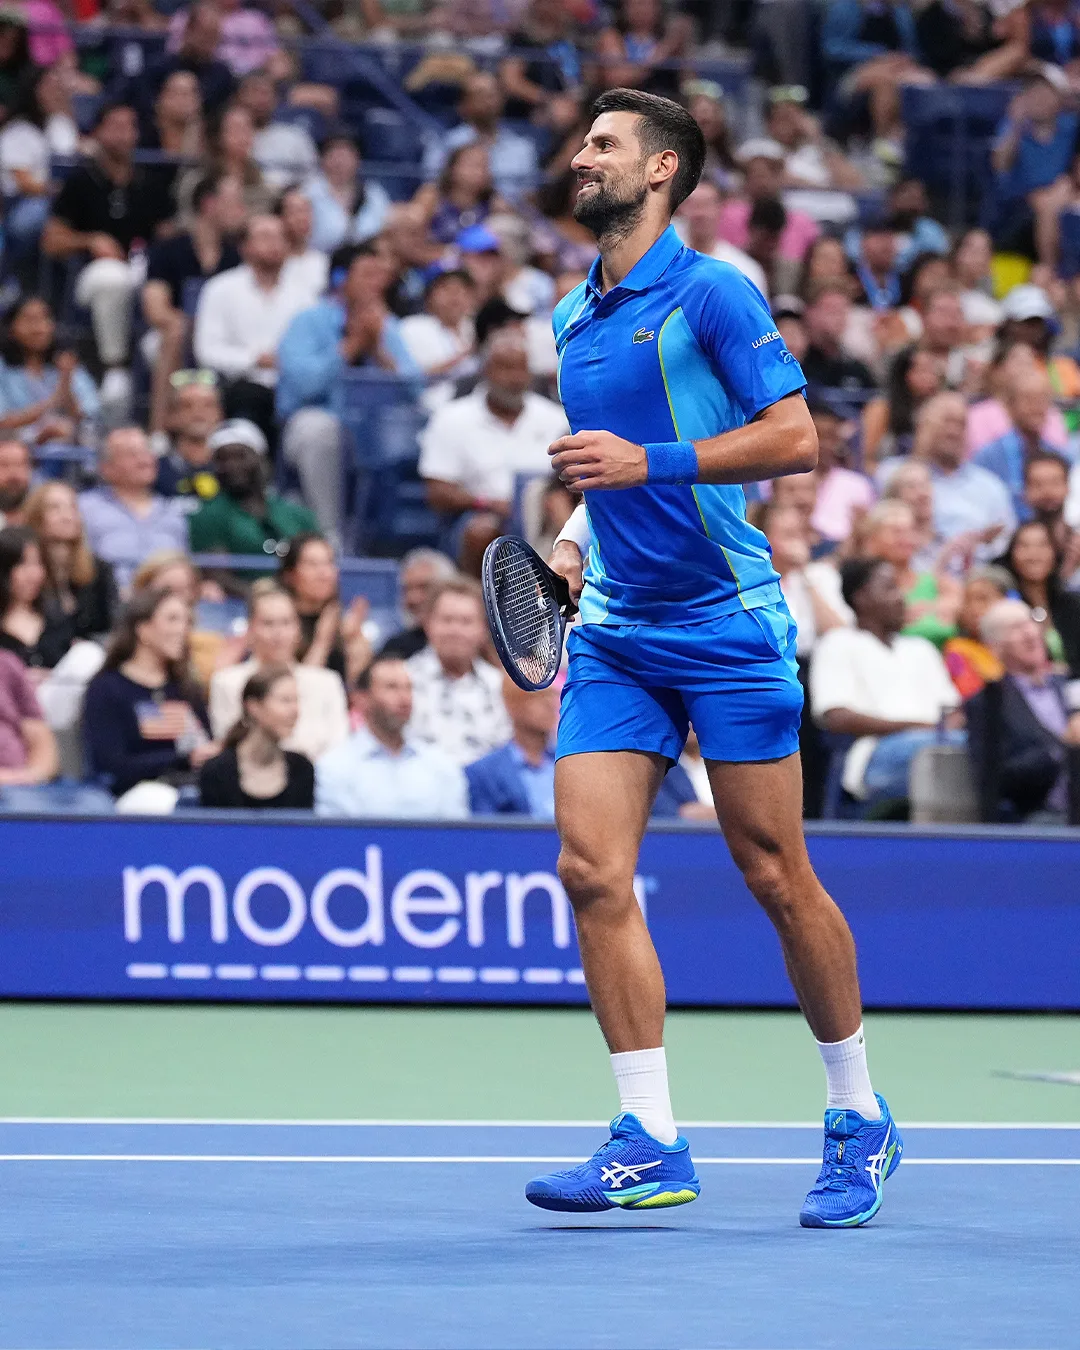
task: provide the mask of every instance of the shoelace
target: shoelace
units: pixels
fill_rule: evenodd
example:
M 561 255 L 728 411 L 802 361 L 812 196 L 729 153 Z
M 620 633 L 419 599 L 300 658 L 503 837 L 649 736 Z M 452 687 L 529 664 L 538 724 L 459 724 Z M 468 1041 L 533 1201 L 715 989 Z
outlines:
M 851 1138 L 836 1139 L 826 1135 L 824 1159 L 819 1184 L 822 1189 L 830 1191 L 841 1191 L 858 1179 L 858 1151 L 851 1148 Z

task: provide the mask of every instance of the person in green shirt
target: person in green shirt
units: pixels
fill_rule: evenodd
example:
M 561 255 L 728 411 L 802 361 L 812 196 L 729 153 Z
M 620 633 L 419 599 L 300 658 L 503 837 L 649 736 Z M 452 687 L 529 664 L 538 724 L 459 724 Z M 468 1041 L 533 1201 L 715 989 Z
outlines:
M 285 554 L 290 539 L 298 533 L 319 530 L 316 518 L 306 506 L 285 500 L 267 489 L 266 463 L 268 450 L 266 438 L 255 424 L 242 418 L 224 422 L 207 440 L 212 453 L 210 468 L 220 490 L 189 517 L 189 540 L 192 553 L 266 554 L 270 570 L 276 570 L 277 559 Z

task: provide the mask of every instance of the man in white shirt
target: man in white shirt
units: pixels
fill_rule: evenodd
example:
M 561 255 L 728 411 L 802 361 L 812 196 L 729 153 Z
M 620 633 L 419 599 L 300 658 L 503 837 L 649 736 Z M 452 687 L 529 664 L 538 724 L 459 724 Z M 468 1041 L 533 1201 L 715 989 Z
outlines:
M 531 392 L 527 350 L 519 334 L 508 331 L 495 333 L 486 349 L 482 382 L 473 393 L 444 405 L 433 415 L 422 434 L 419 473 L 426 483 L 429 505 L 449 521 L 448 549 L 467 573 L 478 575 L 484 547 L 505 530 L 511 513 L 515 474 L 550 474 L 547 450 L 552 442 L 569 431 L 564 412 L 557 404 Z
M 318 153 L 311 135 L 304 126 L 289 122 L 272 121 L 277 105 L 277 95 L 273 79 L 265 71 L 253 71 L 242 78 L 234 100 L 249 112 L 255 127 L 253 157 L 263 172 L 264 181 L 273 188 L 281 188 L 287 184 L 302 182 L 318 168 Z
M 746 252 L 720 237 L 719 232 L 722 198 L 718 188 L 709 180 L 703 179 L 678 210 L 675 219 L 676 231 L 689 247 L 717 260 L 730 263 L 747 276 L 764 296 L 768 299 L 768 283 L 764 269 Z
M 475 287 L 469 274 L 463 270 L 449 270 L 437 274 L 428 282 L 424 297 L 425 313 L 405 317 L 400 323 L 399 334 L 415 364 L 428 377 L 455 377 L 475 371 L 473 355 L 475 341 L 474 319 L 476 310 Z M 453 386 L 446 382 L 428 391 L 430 397 L 436 389 L 445 391 L 429 405 L 435 408 L 449 399 Z
M 201 290 L 195 317 L 193 345 L 198 365 L 216 371 L 225 383 L 226 415 L 255 421 L 271 441 L 276 438 L 273 390 L 278 378 L 276 349 L 289 323 L 302 310 L 315 303 L 311 288 L 290 277 L 285 270 L 288 249 L 282 221 L 271 214 L 250 217 L 242 245 L 243 265 L 212 277 Z
M 841 571 L 843 598 L 855 613 L 857 628 L 833 628 L 817 643 L 810 671 L 810 694 L 813 717 L 831 735 L 856 738 L 844 759 L 843 786 L 852 796 L 871 803 L 907 799 L 910 764 L 920 750 L 931 744 L 965 744 L 958 693 L 937 650 L 924 638 L 899 635 L 905 620 L 905 600 L 892 565 L 880 559 L 849 559 Z
M 288 252 L 283 271 L 284 280 L 305 288 L 313 304 L 327 289 L 329 275 L 329 258 L 327 254 L 312 247 L 313 211 L 310 201 L 301 189 L 294 186 L 285 190 L 278 201 L 276 211 L 284 229 Z
M 502 697 L 502 675 L 481 656 L 487 632 L 479 584 L 465 577 L 445 581 L 436 592 L 424 623 L 429 644 L 406 662 L 413 682 L 413 714 L 408 730 L 417 740 L 438 746 L 450 759 L 463 767 L 509 741 L 512 730 Z
M 463 769 L 438 748 L 403 734 L 413 712 L 412 682 L 405 662 L 393 656 L 376 656 L 357 681 L 357 697 L 366 725 L 316 762 L 315 811 L 319 815 L 369 819 L 456 820 L 468 816 L 468 793 Z

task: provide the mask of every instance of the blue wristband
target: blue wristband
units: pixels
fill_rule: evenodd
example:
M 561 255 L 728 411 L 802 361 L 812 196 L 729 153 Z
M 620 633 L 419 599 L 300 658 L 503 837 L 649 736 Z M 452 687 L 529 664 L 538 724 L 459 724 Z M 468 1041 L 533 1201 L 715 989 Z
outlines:
M 647 458 L 647 483 L 651 485 L 687 485 L 697 481 L 699 470 L 697 454 L 692 443 L 688 441 L 680 441 L 644 445 Z

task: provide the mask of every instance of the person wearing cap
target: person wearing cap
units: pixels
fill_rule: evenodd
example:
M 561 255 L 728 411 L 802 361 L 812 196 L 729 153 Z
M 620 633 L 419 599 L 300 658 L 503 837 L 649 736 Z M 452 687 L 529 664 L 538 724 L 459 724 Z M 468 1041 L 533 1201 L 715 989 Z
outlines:
M 1065 104 L 1070 92 L 1067 78 L 1058 67 L 1047 64 L 1038 68 L 1011 101 L 1005 118 L 998 129 L 990 158 L 994 172 L 992 233 L 998 248 L 1027 253 L 1052 268 L 1057 266 L 1060 232 L 1059 217 L 1069 198 L 1068 176 L 1080 127 L 1079 115 Z
M 370 243 L 337 251 L 331 261 L 331 294 L 310 308 L 303 309 L 292 319 L 281 340 L 277 355 L 280 377 L 276 392 L 276 415 L 283 425 L 282 454 L 298 471 L 304 496 L 313 509 L 323 532 L 336 543 L 340 539 L 343 512 L 342 479 L 344 380 L 347 371 L 359 368 L 414 378 L 419 371 L 402 338 L 398 319 L 389 311 L 385 297 L 391 278 L 391 265 Z
M 391 211 L 391 200 L 380 183 L 366 181 L 361 174 L 362 163 L 354 135 L 347 128 L 333 128 L 324 138 L 320 147 L 320 169 L 302 186 L 313 208 L 311 246 L 328 254 L 346 244 L 360 244 L 378 235 Z
M 267 440 L 258 426 L 244 418 L 225 422 L 209 437 L 210 465 L 220 490 L 187 520 L 191 552 L 266 555 L 269 570 L 275 570 L 278 557 L 294 534 L 319 529 L 315 516 L 307 507 L 286 500 L 267 490 Z
M 704 177 L 676 212 L 675 225 L 681 239 L 691 248 L 717 260 L 729 263 L 749 278 L 763 295 L 768 299 L 768 282 L 764 268 L 746 252 L 720 237 L 720 224 L 723 202 L 720 192 L 712 181 Z
M 736 158 L 744 170 L 744 194 L 726 202 L 720 214 L 719 233 L 728 242 L 745 251 L 749 238 L 749 222 L 754 203 L 760 200 L 781 197 L 783 189 L 786 153 L 783 146 L 771 138 L 756 138 L 744 142 L 737 151 Z M 787 212 L 787 220 L 780 241 L 780 256 L 785 260 L 801 263 L 809 247 L 821 232 L 818 224 L 802 210 L 796 209 Z
M 801 209 L 817 221 L 841 224 L 854 219 L 858 206 L 850 193 L 864 190 L 863 175 L 834 142 L 824 136 L 819 122 L 807 109 L 808 91 L 801 85 L 774 86 L 769 92 L 765 132 L 784 149 L 785 206 L 789 209 Z
M 1002 305 L 1002 322 L 998 336 L 1003 343 L 1028 345 L 1034 352 L 1038 366 L 1047 372 L 1053 398 L 1071 404 L 1080 398 L 1080 367 L 1071 355 L 1051 352 L 1051 346 L 1058 331 L 1057 314 L 1046 292 L 1038 286 L 1023 285 L 1011 289 Z M 1075 413 L 1069 412 L 1064 419 L 1070 432 L 1080 430 L 1080 421 Z
M 507 270 L 502 254 L 502 246 L 499 237 L 484 224 L 475 224 L 461 231 L 453 242 L 460 266 L 471 278 L 475 289 L 475 299 L 478 308 L 501 293 Z
M 804 302 L 796 296 L 789 294 L 781 294 L 773 298 L 771 308 L 774 321 L 784 343 L 795 359 L 801 365 L 805 356 L 809 341 L 804 320 L 805 310 Z
M 99 475 L 103 484 L 80 494 L 78 503 L 87 543 L 93 555 L 111 565 L 120 591 L 125 593 L 136 569 L 149 555 L 164 550 L 187 550 L 187 520 L 180 502 L 158 495 L 153 489 L 158 464 L 142 428 L 128 426 L 115 429 L 107 437 L 99 457 Z
M 1046 372 L 1033 367 L 1019 373 L 1011 380 L 1004 393 L 1004 402 L 1013 427 L 997 440 L 983 447 L 974 458 L 974 463 L 997 475 L 1009 490 L 1018 521 L 1025 521 L 1031 517 L 1032 511 L 1024 496 L 1025 471 L 1027 462 L 1033 457 L 1055 452 L 1062 455 L 1072 464 L 1076 454 L 1069 445 L 1055 448 L 1042 437 L 1051 403 L 1051 387 Z
M 497 78 L 491 73 L 477 70 L 464 80 L 457 108 L 461 121 L 457 126 L 430 141 L 425 152 L 423 163 L 425 177 L 431 181 L 441 174 L 449 157 L 463 146 L 479 143 L 487 149 L 492 177 L 498 192 L 511 197 L 532 186 L 538 171 L 536 144 L 533 140 L 513 130 L 503 119 L 505 99 Z

